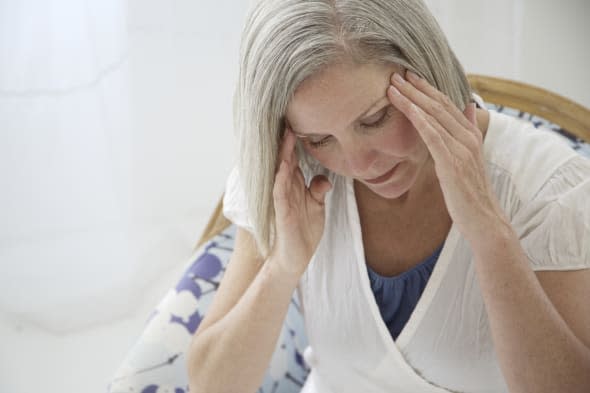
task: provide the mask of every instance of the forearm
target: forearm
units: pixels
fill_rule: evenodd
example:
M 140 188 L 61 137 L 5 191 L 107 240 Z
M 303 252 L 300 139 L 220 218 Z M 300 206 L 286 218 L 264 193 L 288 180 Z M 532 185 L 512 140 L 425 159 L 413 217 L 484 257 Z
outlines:
M 574 334 L 557 311 L 544 291 L 531 267 L 515 233 L 507 223 L 501 222 L 483 240 L 472 242 L 477 275 L 489 320 L 495 349 L 503 374 L 512 393 L 523 392 L 587 392 L 590 386 L 590 351 Z
M 268 259 L 250 286 L 239 301 L 228 314 L 196 337 L 190 349 L 189 366 L 189 378 L 191 391 L 200 392 L 253 392 L 257 390 L 268 366 L 284 321 L 294 290 L 298 282 L 297 277 L 289 276 L 280 271 L 272 261 Z

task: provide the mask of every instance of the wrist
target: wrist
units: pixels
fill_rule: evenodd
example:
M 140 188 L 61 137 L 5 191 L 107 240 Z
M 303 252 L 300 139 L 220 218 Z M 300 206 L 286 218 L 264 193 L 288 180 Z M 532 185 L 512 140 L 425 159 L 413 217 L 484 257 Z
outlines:
M 276 253 L 271 253 L 265 263 L 268 274 L 275 279 L 283 282 L 287 285 L 294 285 L 296 286 L 304 272 L 306 264 L 297 261 L 294 257 L 289 258 Z
M 504 238 L 509 236 L 514 233 L 509 220 L 502 209 L 495 200 L 491 200 L 490 203 L 483 203 L 479 210 L 477 215 L 471 218 L 461 226 L 463 230 L 461 231 L 464 236 L 473 247 L 488 245 L 493 238 L 497 238 L 499 241 Z
M 514 249 L 516 247 L 520 247 L 520 243 L 514 230 L 508 221 L 503 215 L 498 217 L 494 220 L 489 222 L 489 224 L 479 236 L 475 236 L 468 240 L 472 247 L 474 255 L 477 259 L 486 259 L 486 256 L 495 255 L 501 251 L 506 251 Z

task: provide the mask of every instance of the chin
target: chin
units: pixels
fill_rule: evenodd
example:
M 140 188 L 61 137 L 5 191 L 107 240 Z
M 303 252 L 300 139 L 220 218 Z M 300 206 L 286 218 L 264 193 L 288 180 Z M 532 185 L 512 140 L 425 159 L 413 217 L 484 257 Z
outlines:
M 395 177 L 384 183 L 376 185 L 374 184 L 362 183 L 375 194 L 383 198 L 391 200 L 401 198 L 406 195 L 407 195 L 410 190 L 416 183 L 418 175 L 418 171 L 413 168 L 403 168 L 406 169 L 411 169 L 399 174 L 402 176 Z
M 385 199 L 391 199 L 389 200 L 397 199 L 402 197 L 408 193 L 409 189 L 408 187 L 398 187 L 394 185 L 388 184 L 380 186 L 371 185 L 365 184 L 365 186 L 375 194 Z

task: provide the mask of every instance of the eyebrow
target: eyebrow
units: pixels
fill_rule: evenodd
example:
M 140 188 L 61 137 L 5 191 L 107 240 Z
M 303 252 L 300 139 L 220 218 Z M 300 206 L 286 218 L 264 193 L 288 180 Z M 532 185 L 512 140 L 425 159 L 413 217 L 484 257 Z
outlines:
M 369 112 L 371 112 L 374 108 L 378 107 L 381 102 L 385 100 L 389 102 L 389 98 L 386 96 L 380 97 L 377 101 L 370 105 L 368 109 L 366 110 L 352 122 L 354 123 L 367 116 Z M 301 133 L 294 130 L 292 126 L 291 125 L 291 129 L 295 135 L 299 138 L 303 138 L 316 137 L 326 136 L 326 134 L 308 133 Z

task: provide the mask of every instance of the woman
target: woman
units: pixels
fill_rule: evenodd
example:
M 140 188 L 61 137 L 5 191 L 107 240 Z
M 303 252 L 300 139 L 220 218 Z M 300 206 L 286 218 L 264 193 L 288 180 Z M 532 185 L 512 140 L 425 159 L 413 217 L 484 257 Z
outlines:
M 418 0 L 374 0 L 340 1 L 262 0 L 253 9 L 244 32 L 235 109 L 236 125 L 240 134 L 240 164 L 228 180 L 223 213 L 239 226 L 235 251 L 212 306 L 195 335 L 189 357 L 191 391 L 255 392 L 266 370 L 292 294 L 297 288 L 302 301 L 309 344 L 306 359 L 312 370 L 303 392 L 587 392 L 590 388 L 590 216 L 590 163 L 548 135 L 516 120 L 486 111 L 478 97 L 472 96 L 465 74 L 428 9 Z

